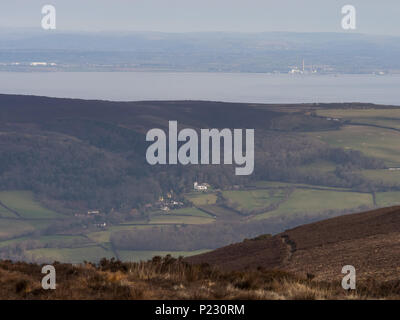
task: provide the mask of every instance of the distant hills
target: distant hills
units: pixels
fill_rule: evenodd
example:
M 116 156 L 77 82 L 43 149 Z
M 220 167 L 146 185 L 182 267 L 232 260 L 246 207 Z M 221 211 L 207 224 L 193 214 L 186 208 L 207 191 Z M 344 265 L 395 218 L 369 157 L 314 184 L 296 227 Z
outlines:
M 343 276 L 340 271 L 344 265 L 353 265 L 356 269 L 358 279 L 371 279 L 383 281 L 398 280 L 399 275 L 400 247 L 400 207 L 392 207 L 361 213 L 347 215 L 297 227 L 273 236 L 265 236 L 235 244 L 204 254 L 188 258 L 187 260 L 193 263 L 207 263 L 231 270 L 244 270 L 260 268 L 285 270 L 305 276 L 307 274 L 314 276 L 319 280 L 340 280 Z
M 278 32 L 252 33 L 163 33 L 157 32 L 117 33 L 45 33 L 38 31 L 3 31 L 0 35 L 0 70 L 10 71 L 43 70 L 42 65 L 30 66 L 31 62 L 44 62 L 55 64 L 46 66 L 44 70 L 65 71 L 121 71 L 144 70 L 193 71 L 226 72 L 279 72 L 286 73 L 296 67 L 302 69 L 302 60 L 305 60 L 306 71 L 314 70 L 320 73 L 374 73 L 381 72 L 400 73 L 400 63 L 397 58 L 400 53 L 399 37 L 336 33 L 300 33 Z

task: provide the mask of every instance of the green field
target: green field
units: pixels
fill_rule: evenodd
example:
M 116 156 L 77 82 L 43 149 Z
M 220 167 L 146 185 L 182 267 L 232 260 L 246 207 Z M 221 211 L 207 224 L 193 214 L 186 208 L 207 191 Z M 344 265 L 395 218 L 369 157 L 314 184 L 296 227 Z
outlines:
M 284 197 L 285 193 L 283 189 L 277 189 L 275 190 L 261 190 L 239 191 L 223 191 L 223 197 L 234 203 L 238 205 L 237 209 L 240 211 L 248 211 L 266 208 L 267 207 L 276 202 L 281 201 Z
M 7 209 L 1 206 L 0 207 L 0 217 L 3 218 L 17 218 L 17 216 L 13 213 Z
M 0 221 L 0 239 L 8 240 L 9 239 L 20 237 L 28 233 L 31 233 L 36 230 L 41 230 L 49 226 L 51 222 L 48 220 L 40 220 L 34 221 L 36 220 L 27 221 L 23 220 L 7 219 L 2 218 Z
M 210 218 L 210 215 L 194 207 L 189 207 L 187 208 L 183 208 L 169 211 L 167 214 L 170 215 L 181 215 L 188 216 L 199 217 Z
M 97 262 L 104 257 L 109 259 L 115 256 L 112 251 L 105 249 L 99 246 L 85 246 L 87 247 L 52 249 L 54 248 L 47 248 L 28 250 L 26 252 L 27 256 L 31 257 L 35 261 L 41 261 L 51 263 L 55 261 L 61 262 L 72 263 L 82 263 L 84 260 L 93 262 Z
M 344 126 L 341 130 L 335 131 L 319 132 L 315 132 L 308 134 L 323 141 L 335 147 L 360 151 L 368 156 L 384 160 L 388 166 L 400 166 L 400 132 L 393 131 L 393 130 L 361 126 Z
M 257 182 L 252 182 L 248 184 L 248 187 L 265 188 L 284 188 L 286 187 L 295 185 L 296 186 L 298 184 L 293 184 L 286 182 L 268 181 L 255 181 Z
M 389 128 L 400 129 L 400 109 L 331 109 L 327 110 L 325 109 L 323 110 L 318 110 L 317 115 L 326 117 L 335 118 L 339 118 L 343 120 L 349 121 L 353 123 L 358 123 L 370 125 L 380 126 Z
M 92 232 L 87 234 L 88 238 L 95 242 L 100 243 L 106 243 L 110 242 L 110 239 L 112 232 L 108 230 L 106 231 Z
M 258 181 L 248 184 L 248 187 L 254 187 L 262 189 L 265 188 L 265 189 L 286 188 L 308 188 L 312 189 L 316 188 L 318 189 L 335 190 L 348 191 L 351 189 L 343 188 L 331 187 L 325 186 L 315 185 L 296 183 L 285 182 L 267 181 Z M 308 166 L 312 166 L 312 164 L 308 165 Z
M 391 171 L 387 169 L 383 169 L 381 170 L 363 170 L 359 173 L 362 175 L 366 178 L 373 181 L 377 182 L 382 181 L 382 182 L 391 184 L 396 185 L 400 185 L 400 171 Z
M 329 210 L 339 210 L 354 209 L 360 206 L 373 206 L 373 199 L 372 194 L 368 194 L 352 192 L 345 192 L 326 190 L 314 190 L 296 189 L 291 195 L 288 200 L 280 205 L 278 209 L 262 214 L 258 215 L 253 219 L 263 219 L 275 216 L 279 216 L 299 214 L 305 214 L 310 215 L 320 213 Z
M 184 196 L 196 206 L 207 205 L 215 204 L 217 200 L 217 197 L 215 193 L 207 193 L 194 192 L 187 194 Z
M 189 215 L 185 216 L 181 216 L 166 214 L 162 215 L 155 215 L 151 217 L 149 224 L 205 224 L 212 223 L 216 220 L 210 217 L 205 217 L 191 216 Z
M 81 235 L 53 235 L 49 236 L 41 236 L 37 238 L 33 238 L 32 240 L 41 242 L 43 244 L 47 244 L 55 246 L 55 245 L 60 246 L 70 247 L 71 246 L 83 246 L 93 244 L 93 242 L 89 239 Z
M 398 109 L 321 109 L 316 112 L 318 116 L 343 119 L 346 120 L 351 120 L 363 123 L 367 123 L 366 121 L 370 121 L 369 123 L 377 123 L 374 121 L 389 121 L 400 126 L 400 108 Z
M 51 236 L 29 237 L 22 237 L 14 239 L 2 241 L 0 243 L 0 248 L 7 246 L 24 242 L 34 242 L 39 243 L 43 245 L 47 245 L 60 247 L 64 247 L 81 246 L 93 244 L 93 242 L 85 237 L 80 235 L 74 236 L 56 235 Z
M 400 205 L 400 192 L 398 191 L 394 191 L 396 192 L 380 192 L 376 193 L 376 198 L 377 206 L 380 207 L 387 207 L 396 205 Z
M 30 222 L 24 221 L 14 220 L 0 219 L 0 239 L 6 239 L 20 236 L 29 232 L 31 232 L 35 230 L 35 226 L 33 226 Z
M 306 164 L 296 167 L 296 170 L 303 173 L 304 174 L 311 174 L 316 172 L 317 171 L 323 173 L 330 173 L 335 171 L 336 167 L 336 166 L 333 162 L 323 161 L 317 161 L 312 163 Z
M 200 207 L 206 211 L 211 213 L 212 215 L 217 217 L 217 220 L 226 220 L 230 221 L 238 219 L 242 217 L 236 212 L 227 208 L 216 205 L 205 205 Z
M 2 191 L 0 194 L 0 201 L 8 207 L 18 212 L 21 217 L 27 219 L 54 219 L 61 218 L 62 215 L 50 210 L 43 207 L 40 203 L 35 200 L 32 192 L 28 191 Z
M 356 119 L 352 121 L 352 122 L 365 124 L 378 126 L 385 127 L 389 128 L 400 129 L 400 119 L 381 119 L 363 118 L 359 118 L 361 119 Z
M 382 118 L 380 117 L 389 118 L 396 118 L 400 119 L 400 108 L 396 109 L 380 109 L 376 108 L 362 109 L 352 108 L 354 109 L 321 109 L 317 110 L 317 115 L 321 116 L 335 118 L 333 117 L 340 118 L 348 119 L 361 118 Z
M 128 231 L 140 229 L 152 228 L 154 226 L 150 225 L 146 225 L 123 224 L 119 225 L 112 226 L 103 231 L 91 232 L 87 234 L 87 237 L 93 241 L 97 242 L 98 243 L 106 243 L 110 242 L 110 237 L 112 233 L 117 232 L 124 231 Z

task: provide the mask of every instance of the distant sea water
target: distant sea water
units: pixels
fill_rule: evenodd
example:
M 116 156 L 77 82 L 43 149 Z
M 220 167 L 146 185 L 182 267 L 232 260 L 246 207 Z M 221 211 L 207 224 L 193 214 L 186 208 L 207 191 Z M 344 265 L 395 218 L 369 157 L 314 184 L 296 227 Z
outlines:
M 199 73 L 177 72 L 54 72 L 44 73 L 40 72 L 28 73 L 0 72 L 0 93 L 7 94 L 25 94 L 58 97 L 123 101 L 152 100 L 206 100 L 236 102 L 273 103 L 340 102 L 363 102 L 400 105 L 400 75 L 387 75 L 383 76 L 369 75 L 301 75 L 277 74 L 233 73 Z

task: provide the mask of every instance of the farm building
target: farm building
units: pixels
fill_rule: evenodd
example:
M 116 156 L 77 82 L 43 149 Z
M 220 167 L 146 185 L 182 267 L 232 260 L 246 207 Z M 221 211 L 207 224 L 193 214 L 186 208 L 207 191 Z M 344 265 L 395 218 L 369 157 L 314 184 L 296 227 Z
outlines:
M 194 182 L 194 190 L 199 191 L 204 191 L 208 189 L 209 185 L 205 183 L 199 184 L 198 182 Z

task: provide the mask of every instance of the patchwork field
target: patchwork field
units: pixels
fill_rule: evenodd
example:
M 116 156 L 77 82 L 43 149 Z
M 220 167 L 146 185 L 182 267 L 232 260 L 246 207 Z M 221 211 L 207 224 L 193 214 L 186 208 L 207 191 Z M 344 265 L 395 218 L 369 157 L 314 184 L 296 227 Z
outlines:
M 97 262 L 104 257 L 110 258 L 115 257 L 128 261 L 137 261 L 150 259 L 154 256 L 170 254 L 176 257 L 193 255 L 208 251 L 208 249 L 193 251 L 157 251 L 115 250 L 111 245 L 110 241 L 111 235 L 126 231 L 142 230 L 156 225 L 160 227 L 185 224 L 190 225 L 215 223 L 217 221 L 245 221 L 248 217 L 237 210 L 249 211 L 266 208 L 273 204 L 278 206 L 267 212 L 252 214 L 251 220 L 260 220 L 275 217 L 296 217 L 317 215 L 330 210 L 352 210 L 358 208 L 367 208 L 373 207 L 373 195 L 369 193 L 354 192 L 348 189 L 270 181 L 260 181 L 251 184 L 253 189 L 221 191 L 223 198 L 235 204 L 236 209 L 231 209 L 216 203 L 217 197 L 216 193 L 191 193 L 185 196 L 196 206 L 164 212 L 160 211 L 152 213 L 149 220 L 125 222 L 118 225 L 111 225 L 103 230 L 85 232 L 75 235 L 59 235 L 32 237 L 32 232 L 46 228 L 51 222 L 62 216 L 42 207 L 34 198 L 31 193 L 23 191 L 0 192 L 1 201 L 14 210 L 22 213 L 20 217 L 14 216 L 12 212 L 4 208 L 0 212 L 6 215 L 11 215 L 11 219 L 0 217 L 0 249 L 28 243 L 47 246 L 43 248 L 26 250 L 26 256 L 35 261 L 56 261 L 76 263 L 84 260 Z M 383 207 L 400 204 L 400 192 L 377 192 L 376 197 L 376 206 Z M 386 170 L 366 170 L 361 172 L 375 180 L 386 175 L 387 181 L 396 181 L 388 174 L 399 174 Z M 317 163 L 316 168 L 327 171 L 331 164 L 327 163 Z
M 236 220 L 241 218 L 241 215 L 234 211 L 228 208 L 217 205 L 205 205 L 198 207 L 205 211 L 208 212 L 214 216 L 220 221 L 223 220 L 231 221 Z
M 137 224 L 139 225 L 131 224 L 119 224 L 121 225 L 116 225 L 108 227 L 106 230 L 102 231 L 90 232 L 86 234 L 85 234 L 89 239 L 98 243 L 109 243 L 111 234 L 117 232 L 144 229 L 153 227 L 151 225 L 147 225 Z
M 35 200 L 32 192 L 28 191 L 4 191 L 0 193 L 0 200 L 2 203 L 13 211 L 17 212 L 21 218 L 30 219 L 51 219 L 60 218 L 63 216 L 51 210 L 45 208 L 39 203 Z
M 324 161 L 318 161 L 311 163 L 302 165 L 298 167 L 295 169 L 304 174 L 311 174 L 315 172 L 316 171 L 324 173 L 330 173 L 334 172 L 336 168 L 336 164 L 332 162 Z
M 348 125 L 337 131 L 317 132 L 310 133 L 309 135 L 319 139 L 333 146 L 347 149 L 357 150 L 368 156 L 384 160 L 387 166 L 400 166 L 400 132 L 387 129 L 363 126 Z
M 239 191 L 226 191 L 222 192 L 223 197 L 234 205 L 236 204 L 238 210 L 243 211 L 249 211 L 266 208 L 274 203 L 278 202 L 283 200 L 285 196 L 285 191 L 282 189 L 261 190 Z
M 364 170 L 360 172 L 360 174 L 369 179 L 373 181 L 380 181 L 391 184 L 396 185 L 400 185 L 400 170 L 398 171 L 394 171 L 386 169 L 382 169 L 384 170 Z
M 208 216 L 209 217 L 203 217 L 188 215 L 177 215 L 165 214 L 163 215 L 156 215 L 151 217 L 149 224 L 206 224 L 211 223 L 215 221 L 212 217 Z
M 0 249 L 18 246 L 30 247 L 35 246 L 45 246 L 42 248 L 25 250 L 25 257 L 33 261 L 42 261 L 51 262 L 56 261 L 76 263 L 86 260 L 96 262 L 105 257 L 110 258 L 118 255 L 110 246 L 110 237 L 114 233 L 150 228 L 155 225 L 163 226 L 189 224 L 203 224 L 212 223 L 216 220 L 209 214 L 195 207 L 172 210 L 167 213 L 163 212 L 154 212 L 149 221 L 142 221 L 126 222 L 122 224 L 109 226 L 104 230 L 95 231 L 74 235 L 33 236 L 34 232 L 48 227 L 51 223 L 64 216 L 42 206 L 34 197 L 32 192 L 18 190 L 20 191 L 0 191 L 0 201 L 4 205 L 0 207 Z M 166 252 L 139 251 L 121 252 L 123 257 L 133 261 L 150 258 L 155 255 L 164 254 Z M 199 195 L 197 203 L 215 203 L 216 197 L 212 194 L 193 194 L 194 198 Z M 169 252 L 175 256 L 181 256 L 199 253 L 204 251 L 196 252 Z M 205 202 L 205 198 L 212 199 Z
M 2 206 L 0 206 L 0 217 L 3 218 L 17 218 L 17 215 Z
M 318 110 L 317 113 L 318 116 L 333 118 L 338 118 L 342 120 L 346 120 L 351 122 L 369 124 L 387 127 L 393 128 L 400 129 L 400 109 L 327 109 L 329 110 L 323 109 L 325 110 Z
M 296 189 L 290 196 L 288 200 L 281 204 L 278 209 L 262 214 L 258 215 L 253 219 L 263 219 L 275 216 L 280 216 L 300 214 L 308 215 L 319 214 L 325 211 L 332 210 L 347 210 L 355 209 L 362 206 L 371 207 L 373 206 L 373 199 L 372 194 L 362 193 L 325 190 Z
M 344 188 L 332 187 L 316 185 L 307 184 L 295 183 L 286 182 L 266 181 L 257 181 L 249 184 L 248 187 L 252 187 L 261 189 L 288 188 L 305 188 L 314 189 L 335 190 L 348 191 L 349 189 Z M 308 166 L 312 167 L 312 163 Z
M 385 109 L 373 108 L 367 108 L 369 109 L 363 108 L 362 109 L 356 108 L 351 109 L 320 109 L 316 111 L 317 115 L 326 117 L 346 119 L 350 119 L 371 118 L 375 119 L 378 118 L 385 118 L 400 119 L 400 109 L 394 108 Z
M 34 231 L 35 230 L 35 226 L 33 226 L 30 222 L 26 221 L 4 219 L 0 219 L 0 239 L 7 239 L 15 237 L 21 236 Z
M 169 216 L 181 216 L 181 215 L 191 217 L 210 218 L 210 215 L 202 211 L 195 207 L 189 207 L 187 208 L 182 208 L 174 210 L 169 211 L 167 214 Z
M 217 200 L 217 197 L 215 193 L 207 193 L 194 192 L 187 194 L 185 197 L 195 205 L 195 206 L 208 205 L 214 204 Z
M 110 250 L 106 250 L 102 247 L 98 246 L 85 246 L 87 247 L 69 248 L 45 248 L 39 249 L 27 250 L 26 254 L 34 261 L 46 261 L 50 262 L 54 261 L 74 263 L 80 263 L 85 260 L 88 261 L 99 261 L 103 257 L 110 259 L 110 258 L 115 257 L 114 253 Z
M 380 192 L 376 193 L 376 198 L 377 206 L 380 207 L 387 207 L 396 205 L 400 205 L 400 192 L 398 191 L 394 191 L 396 192 Z

